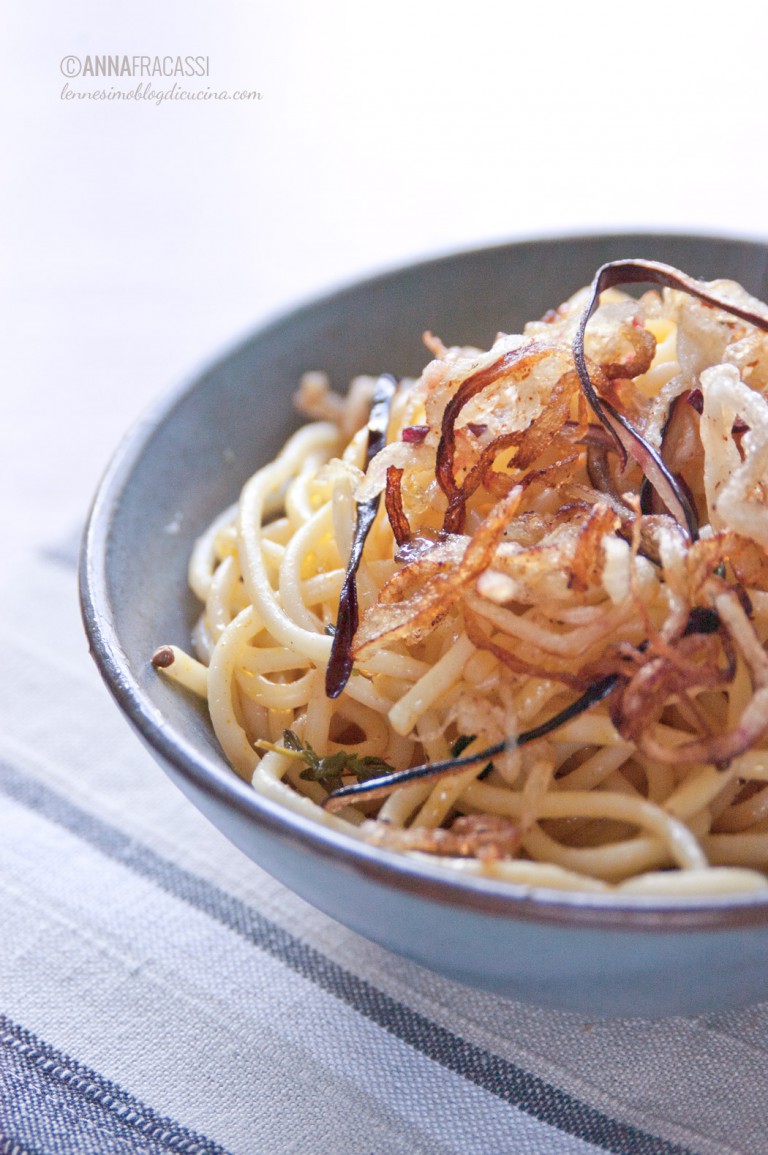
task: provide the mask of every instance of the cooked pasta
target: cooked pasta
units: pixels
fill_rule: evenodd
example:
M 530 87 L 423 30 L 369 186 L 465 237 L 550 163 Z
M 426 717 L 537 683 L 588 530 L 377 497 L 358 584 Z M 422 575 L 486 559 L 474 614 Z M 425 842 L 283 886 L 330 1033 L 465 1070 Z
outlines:
M 152 661 L 166 675 L 207 700 L 215 733 L 232 767 L 259 792 L 315 820 L 404 855 L 429 855 L 452 869 L 534 886 L 657 895 L 699 895 L 767 888 L 768 856 L 768 309 L 732 282 L 701 283 L 651 262 L 619 262 L 601 269 L 593 285 L 517 335 L 500 335 L 487 353 L 424 337 L 433 358 L 417 381 L 357 380 L 344 400 L 315 372 L 303 381 L 297 401 L 312 420 L 246 483 L 237 505 L 216 521 L 194 547 L 188 580 L 204 607 L 193 638 L 197 658 L 174 646 L 161 646 Z M 615 286 L 645 280 L 660 286 L 633 299 Z

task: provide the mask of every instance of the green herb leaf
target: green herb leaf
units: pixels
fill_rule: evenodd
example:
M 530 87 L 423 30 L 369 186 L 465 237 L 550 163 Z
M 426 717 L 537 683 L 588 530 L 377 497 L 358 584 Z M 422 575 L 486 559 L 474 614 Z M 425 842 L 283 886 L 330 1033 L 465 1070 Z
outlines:
M 299 776 L 305 780 L 319 782 L 330 791 L 340 789 L 343 775 L 356 777 L 358 782 L 364 782 L 394 772 L 394 767 L 382 759 L 374 756 L 361 756 L 343 750 L 324 757 L 319 756 L 309 742 L 305 745 L 293 731 L 285 730 L 283 736 L 284 746 L 300 754 L 308 766 Z

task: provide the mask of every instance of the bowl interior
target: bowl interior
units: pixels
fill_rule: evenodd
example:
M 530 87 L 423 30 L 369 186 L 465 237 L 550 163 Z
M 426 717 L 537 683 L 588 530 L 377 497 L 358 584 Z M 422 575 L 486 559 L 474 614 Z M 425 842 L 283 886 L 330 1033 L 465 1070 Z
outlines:
M 601 263 L 626 256 L 663 260 L 703 279 L 732 277 L 760 298 L 768 297 L 768 245 L 734 239 L 631 234 L 524 242 L 452 256 L 395 271 L 333 294 L 266 326 L 149 414 L 123 443 L 97 497 L 86 541 L 82 574 L 84 614 L 93 649 L 112 690 L 146 741 L 186 778 L 200 784 L 251 820 L 280 821 L 227 767 L 202 706 L 155 675 L 148 658 L 160 643 L 175 643 L 186 648 L 198 608 L 186 585 L 187 562 L 193 541 L 214 516 L 235 500 L 246 477 L 275 454 L 289 430 L 299 424 L 290 400 L 303 371 L 323 368 L 340 389 L 357 373 L 417 374 L 429 358 L 420 338 L 428 328 L 448 343 L 489 345 L 498 330 L 514 332 L 588 283 Z M 565 893 L 553 900 L 562 907 L 584 905 L 582 899 Z M 449 891 L 478 889 L 473 880 L 451 882 Z M 285 814 L 281 821 L 297 832 L 303 822 Z M 382 863 L 393 856 L 375 852 Z

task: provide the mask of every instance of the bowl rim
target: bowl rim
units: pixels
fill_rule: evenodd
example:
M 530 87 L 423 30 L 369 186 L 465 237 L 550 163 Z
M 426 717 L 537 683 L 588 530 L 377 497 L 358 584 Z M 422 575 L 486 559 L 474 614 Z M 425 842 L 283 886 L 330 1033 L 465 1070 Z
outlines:
M 544 235 L 467 249 L 462 248 L 389 268 L 345 283 L 274 314 L 153 403 L 122 437 L 97 489 L 82 537 L 79 567 L 79 593 L 82 618 L 92 657 L 120 709 L 160 761 L 169 764 L 194 790 L 208 794 L 265 830 L 377 883 L 445 905 L 502 918 L 574 927 L 661 932 L 731 930 L 768 925 L 768 891 L 694 896 L 619 895 L 615 893 L 569 890 L 518 884 L 494 878 L 466 874 L 426 858 L 414 858 L 381 848 L 314 821 L 256 792 L 227 765 L 222 752 L 220 763 L 195 747 L 155 706 L 134 674 L 122 648 L 109 595 L 108 553 L 114 516 L 154 430 L 171 419 L 176 407 L 213 372 L 251 345 L 295 322 L 303 315 L 361 290 L 464 257 L 499 254 L 523 248 L 633 239 L 716 242 L 764 248 L 768 267 L 768 239 L 722 234 L 640 229 Z

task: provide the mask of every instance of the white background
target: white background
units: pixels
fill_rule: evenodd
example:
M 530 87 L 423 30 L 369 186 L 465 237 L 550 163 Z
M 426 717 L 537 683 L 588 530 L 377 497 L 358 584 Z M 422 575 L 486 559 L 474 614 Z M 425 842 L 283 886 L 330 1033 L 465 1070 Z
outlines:
M 768 18 L 758 5 L 674 3 L 517 4 L 391 0 L 385 5 L 349 0 L 131 0 L 5 0 L 2 39 L 2 405 L 0 425 L 0 533 L 19 552 L 80 524 L 100 475 L 121 434 L 147 404 L 265 317 L 321 289 L 412 258 L 517 237 L 641 226 L 764 237 L 768 234 L 765 88 Z M 261 90 L 261 102 L 62 102 L 64 55 L 189 54 L 210 56 L 210 78 L 186 84 Z

